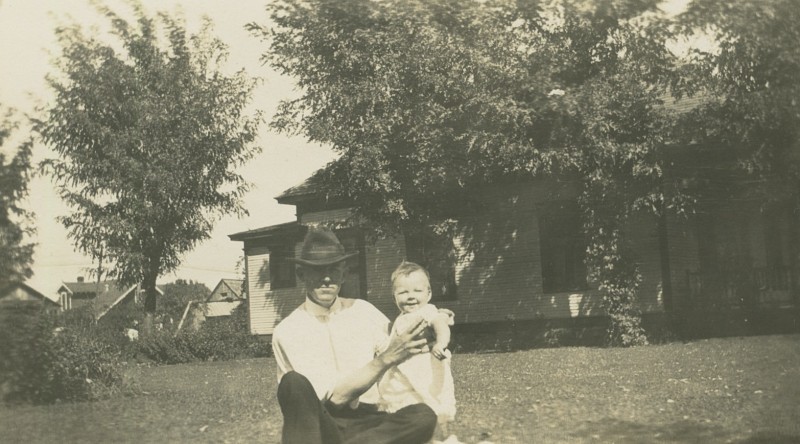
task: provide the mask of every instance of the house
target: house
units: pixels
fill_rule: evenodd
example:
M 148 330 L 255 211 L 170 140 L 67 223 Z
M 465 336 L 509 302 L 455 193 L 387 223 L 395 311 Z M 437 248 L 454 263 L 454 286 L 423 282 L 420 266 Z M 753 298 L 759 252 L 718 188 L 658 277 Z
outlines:
M 234 279 L 221 279 L 219 283 L 215 287 L 209 296 L 206 300 L 208 302 L 225 301 L 242 300 L 246 298 L 246 293 L 243 292 L 243 288 L 244 280 Z
M 230 316 L 235 308 L 239 307 L 246 299 L 246 294 L 243 290 L 245 280 L 229 279 L 221 279 L 210 294 L 205 301 L 190 301 L 187 305 L 179 324 L 177 330 L 185 329 L 196 330 L 207 320 L 212 319 L 223 319 Z
M 117 281 L 91 282 L 85 282 L 83 277 L 78 277 L 77 282 L 64 282 L 57 290 L 60 300 L 61 310 L 65 311 L 82 307 L 89 307 L 98 321 L 115 308 L 137 303 L 144 298 L 143 290 L 140 285 L 135 285 L 125 288 L 119 288 Z M 156 289 L 158 294 L 163 296 L 163 290 L 157 286 Z
M 578 325 L 586 321 L 605 321 L 596 284 L 588 282 L 583 257 L 586 248 L 579 216 L 577 182 L 542 178 L 487 186 L 472 197 L 471 209 L 458 215 L 454 237 L 446 239 L 423 239 L 401 236 L 366 242 L 365 233 L 355 226 L 337 231 L 347 250 L 361 253 L 349 260 L 349 272 L 340 294 L 367 299 L 392 320 L 398 313 L 390 292 L 390 272 L 405 258 L 425 257 L 421 250 L 436 253 L 431 270 L 434 293 L 432 303 L 455 311 L 456 328 L 502 328 L 510 324 Z M 676 159 L 676 170 L 665 187 L 699 180 L 708 190 L 698 203 L 696 214 L 685 217 L 637 215 L 626 236 L 632 241 L 642 279 L 638 295 L 645 320 L 693 319 L 702 329 L 711 325 L 709 320 L 722 314 L 747 319 L 757 312 L 769 323 L 775 314 L 790 313 L 788 323 L 796 328 L 798 265 L 796 261 L 800 228 L 787 204 L 765 202 L 747 191 L 747 187 L 731 187 L 729 178 L 706 177 L 680 169 Z M 276 324 L 305 299 L 290 259 L 298 253 L 307 225 L 345 221 L 350 213 L 346 202 L 328 202 L 314 177 L 276 197 L 279 203 L 296 206 L 297 220 L 229 235 L 230 240 L 244 242 L 251 333 L 270 336 Z M 703 172 L 702 163 L 692 162 Z
M 59 310 L 59 303 L 46 296 L 42 293 L 23 282 L 15 282 L 8 285 L 4 288 L 0 289 L 0 304 L 7 303 L 13 301 L 31 301 L 41 304 L 44 311 L 55 311 Z

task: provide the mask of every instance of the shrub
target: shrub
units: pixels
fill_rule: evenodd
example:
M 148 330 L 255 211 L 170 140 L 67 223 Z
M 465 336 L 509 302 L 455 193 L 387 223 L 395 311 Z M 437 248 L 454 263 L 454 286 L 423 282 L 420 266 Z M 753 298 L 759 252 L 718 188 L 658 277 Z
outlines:
M 120 390 L 123 382 L 122 369 L 118 351 L 113 347 L 88 335 L 86 331 L 79 329 L 56 330 L 56 318 L 41 312 L 26 302 L 0 305 L 0 341 L 3 345 L 4 360 L 0 370 L 3 400 L 9 402 L 51 403 L 57 400 L 68 401 L 93 400 L 107 396 Z
M 183 335 L 175 336 L 170 332 L 162 330 L 151 333 L 141 338 L 136 344 L 136 351 L 143 357 L 157 363 L 166 364 L 176 364 L 192 362 L 197 360 L 187 340 Z
M 227 360 L 269 356 L 271 352 L 269 344 L 251 335 L 248 330 L 246 302 L 233 310 L 232 315 L 226 318 L 206 320 L 198 331 L 182 331 L 175 335 L 163 330 L 156 332 L 138 342 L 138 350 L 142 356 L 158 363 L 169 364 L 175 364 L 196 361 L 206 361 Z

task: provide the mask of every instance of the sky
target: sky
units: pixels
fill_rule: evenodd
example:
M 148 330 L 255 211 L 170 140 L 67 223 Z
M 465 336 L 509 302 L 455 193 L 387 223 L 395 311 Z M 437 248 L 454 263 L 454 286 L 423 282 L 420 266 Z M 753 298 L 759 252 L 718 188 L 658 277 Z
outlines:
M 274 198 L 286 189 L 299 183 L 335 157 L 330 148 L 309 143 L 301 137 L 290 137 L 272 132 L 263 124 L 258 142 L 263 151 L 239 171 L 252 186 L 251 190 L 244 198 L 244 206 L 250 214 L 241 219 L 229 215 L 217 222 L 210 238 L 184 257 L 181 267 L 174 273 L 162 276 L 158 283 L 167 283 L 179 278 L 201 282 L 212 288 L 223 278 L 241 278 L 242 274 L 236 267 L 244 246 L 227 238 L 230 234 L 294 220 L 294 206 L 277 204 Z M 45 83 L 45 75 L 56 70 L 50 62 L 59 50 L 54 33 L 57 23 L 69 19 L 86 26 L 102 24 L 103 20 L 91 6 L 89 0 L 0 0 L 0 105 L 16 109 L 21 115 L 34 113 L 37 104 L 47 103 L 51 95 Z M 280 100 L 296 96 L 297 92 L 292 81 L 263 65 L 259 59 L 267 45 L 244 30 L 244 24 L 254 21 L 267 22 L 266 0 L 237 0 L 233 2 L 218 0 L 142 0 L 146 10 L 173 12 L 182 10 L 190 32 L 198 29 L 202 17 L 207 14 L 215 24 L 214 33 L 229 46 L 230 56 L 226 69 L 233 71 L 244 68 L 249 75 L 263 79 L 254 96 L 254 107 L 264 111 L 267 117 L 271 116 Z M 45 177 L 36 177 L 31 181 L 29 197 L 24 206 L 35 213 L 36 234 L 33 240 L 37 243 L 33 267 L 34 275 L 28 282 L 32 287 L 53 298 L 61 282 L 75 282 L 80 275 L 88 278 L 88 269 L 92 267 L 91 259 L 75 251 L 57 217 L 68 213 L 68 207 L 61 202 L 52 183 Z M 54 155 L 44 146 L 38 142 L 34 149 L 34 160 L 38 161 Z M 108 5 L 117 6 L 124 12 L 124 3 L 113 1 Z M 8 144 L 2 148 L 6 151 L 16 145 Z

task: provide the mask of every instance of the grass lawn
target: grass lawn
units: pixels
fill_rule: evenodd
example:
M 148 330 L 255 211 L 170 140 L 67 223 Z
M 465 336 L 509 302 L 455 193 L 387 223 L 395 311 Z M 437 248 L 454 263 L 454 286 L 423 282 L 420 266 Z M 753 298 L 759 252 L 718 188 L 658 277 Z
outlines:
M 509 353 L 457 355 L 452 359 L 459 412 L 450 430 L 465 442 L 474 443 L 483 439 L 497 443 L 586 442 L 638 443 L 642 442 L 767 443 L 800 442 L 800 335 L 716 339 L 627 349 L 576 348 L 542 349 Z M 282 418 L 274 396 L 276 386 L 274 362 L 270 359 L 131 368 L 127 375 L 138 386 L 139 394 L 99 402 L 37 406 L 0 407 L 0 442 L 90 442 L 278 442 Z

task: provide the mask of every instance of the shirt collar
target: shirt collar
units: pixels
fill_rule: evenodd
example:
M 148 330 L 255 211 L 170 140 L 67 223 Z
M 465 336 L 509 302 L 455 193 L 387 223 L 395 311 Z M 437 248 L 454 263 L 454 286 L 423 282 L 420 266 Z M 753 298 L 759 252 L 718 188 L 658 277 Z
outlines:
M 331 315 L 341 310 L 342 307 L 341 298 L 337 297 L 333 304 L 328 308 L 323 307 L 313 302 L 307 298 L 304 303 L 303 306 L 304 311 L 315 317 Z

